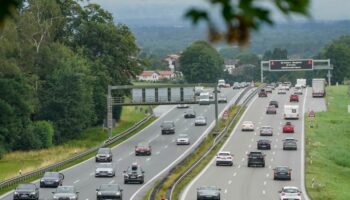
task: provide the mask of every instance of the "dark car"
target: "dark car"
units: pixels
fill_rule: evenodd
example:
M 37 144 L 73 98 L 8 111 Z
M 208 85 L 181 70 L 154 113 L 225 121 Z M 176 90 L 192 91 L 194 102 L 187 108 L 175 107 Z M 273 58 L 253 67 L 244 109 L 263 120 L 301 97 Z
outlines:
M 96 156 L 95 157 L 95 161 L 98 162 L 112 162 L 113 157 L 112 152 L 110 148 L 100 148 L 98 151 Z
M 275 106 L 277 109 L 279 106 L 278 101 L 273 100 L 269 102 L 269 106 Z
M 257 143 L 257 149 L 260 150 L 270 150 L 271 148 L 271 142 L 272 141 L 268 140 L 260 139 L 262 140 L 258 140 Z
M 273 169 L 274 171 L 274 180 L 291 180 L 291 171 L 293 170 L 286 166 L 279 166 Z
M 266 112 L 266 114 L 277 114 L 277 110 L 275 106 L 268 106 Z
M 190 109 L 186 111 L 184 115 L 184 118 L 195 118 L 196 116 L 196 112 L 192 109 Z
M 221 189 L 217 187 L 213 186 L 205 186 L 197 188 L 197 200 L 220 200 L 220 193 Z
M 175 123 L 172 121 L 164 121 L 163 123 L 162 121 L 161 128 L 161 134 L 174 134 L 175 132 Z
M 265 89 L 260 89 L 259 94 L 258 92 L 258 97 L 267 97 L 267 93 Z
M 53 193 L 53 199 L 56 200 L 78 200 L 78 196 L 79 192 L 77 192 L 74 186 L 60 186 L 56 189 L 56 191 L 51 193 Z
M 62 173 L 56 172 L 45 172 L 43 176 L 40 180 L 40 187 L 56 187 L 61 186 L 63 182 L 64 176 Z
M 151 150 L 151 146 L 149 145 L 144 145 L 140 144 L 136 146 L 135 147 L 135 155 L 138 156 L 142 155 L 145 156 L 150 156 L 152 151 Z
M 131 182 L 143 184 L 144 182 L 144 172 L 140 166 L 136 163 L 133 163 L 131 166 L 130 165 L 126 171 L 124 171 L 124 183 L 126 184 Z
M 122 200 L 122 191 L 123 191 L 118 184 L 103 184 L 97 189 L 96 190 L 97 200 L 103 200 L 107 199 L 116 200 Z
M 297 150 L 297 140 L 292 138 L 287 138 L 283 140 L 283 150 Z
M 263 167 L 265 167 L 265 155 L 260 152 L 250 152 L 248 155 L 248 167 L 258 166 Z
M 13 197 L 14 200 L 38 200 L 39 198 L 39 189 L 35 184 L 31 183 L 22 183 L 24 184 L 20 184 L 15 188 L 14 192 Z

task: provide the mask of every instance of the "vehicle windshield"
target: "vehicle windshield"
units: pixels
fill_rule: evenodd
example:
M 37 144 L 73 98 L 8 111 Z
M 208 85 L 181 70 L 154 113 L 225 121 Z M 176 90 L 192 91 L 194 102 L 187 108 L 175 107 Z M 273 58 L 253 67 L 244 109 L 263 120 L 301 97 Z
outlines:
M 282 191 L 285 193 L 298 193 L 299 192 L 298 189 L 292 188 L 286 188 Z
M 109 154 L 109 149 L 107 148 L 100 148 L 98 152 L 98 154 Z
M 262 128 L 260 129 L 269 130 L 273 128 L 267 126 L 263 126 L 264 127 L 260 127 Z
M 56 193 L 74 193 L 74 188 L 69 186 L 61 186 L 63 187 L 58 187 L 56 191 Z
M 205 120 L 205 117 L 203 116 L 198 116 L 197 119 L 204 120 Z
M 230 156 L 230 153 L 226 152 L 223 152 L 219 153 L 219 156 Z
M 58 177 L 58 173 L 54 172 L 45 172 L 44 177 L 49 178 L 57 178 Z
M 119 187 L 118 185 L 108 184 L 104 184 L 106 185 L 101 185 L 99 191 L 119 191 Z
M 187 138 L 189 136 L 186 134 L 180 134 L 179 137 L 182 138 Z
M 17 186 L 17 189 L 24 190 L 32 190 L 36 187 L 32 184 L 21 184 Z
M 170 128 L 173 127 L 173 122 L 163 122 L 162 126 L 166 128 Z
M 110 163 L 100 163 L 100 165 L 99 163 L 97 167 L 100 168 L 112 168 L 112 164 Z

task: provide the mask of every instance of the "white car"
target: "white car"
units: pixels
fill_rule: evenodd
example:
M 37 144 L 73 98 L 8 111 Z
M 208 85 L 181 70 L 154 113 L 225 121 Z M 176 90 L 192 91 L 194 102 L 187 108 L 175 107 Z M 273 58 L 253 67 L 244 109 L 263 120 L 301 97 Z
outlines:
M 279 88 L 277 94 L 286 94 L 286 90 L 281 88 L 280 90 Z
M 189 138 L 187 134 L 179 134 L 179 135 L 177 139 L 177 145 L 189 145 L 190 143 Z
M 254 123 L 251 121 L 244 121 L 242 125 L 242 131 L 254 131 Z
M 299 187 L 291 186 L 285 186 L 285 188 L 284 186 L 280 192 L 279 190 L 280 196 L 280 200 L 291 200 L 289 199 L 297 200 L 301 200 L 301 191 L 297 188 Z
M 189 108 L 189 105 L 187 104 L 178 104 L 177 107 L 178 108 L 180 109 L 185 108 Z
M 303 94 L 302 89 L 300 88 L 295 88 L 294 90 L 294 94 L 301 95 Z
M 95 177 L 114 177 L 115 175 L 115 171 L 113 167 L 112 163 L 99 163 L 101 164 L 97 165 L 95 172 Z
M 221 151 L 220 153 L 219 151 L 216 157 L 216 166 L 223 165 L 227 165 L 232 166 L 233 164 L 233 155 L 228 151 Z
M 198 116 L 195 120 L 195 126 L 206 126 L 207 124 L 207 122 L 206 117 L 202 116 Z

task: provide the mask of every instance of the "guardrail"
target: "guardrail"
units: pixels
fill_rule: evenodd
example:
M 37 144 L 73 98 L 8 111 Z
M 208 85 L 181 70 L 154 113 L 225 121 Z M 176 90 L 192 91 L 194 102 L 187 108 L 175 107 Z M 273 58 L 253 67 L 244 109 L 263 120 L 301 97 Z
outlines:
M 4 181 L 0 182 L 0 190 L 1 190 L 14 185 L 25 181 L 34 177 L 37 177 L 43 174 L 48 171 L 55 171 L 59 169 L 63 166 L 69 163 L 84 157 L 85 156 L 89 154 L 98 150 L 99 148 L 107 146 L 122 138 L 126 136 L 143 125 L 144 124 L 152 117 L 153 117 L 153 114 L 149 114 L 149 115 L 140 121 L 136 123 L 131 127 L 123 132 L 117 135 L 112 137 L 105 141 L 101 144 L 94 147 L 83 152 L 73 156 L 60 162 L 41 168 L 34 171 L 30 172 L 8 179 Z
M 180 175 L 168 189 L 166 195 L 166 199 L 170 200 L 172 196 L 173 191 L 177 184 L 194 168 L 204 159 L 221 140 L 238 115 L 243 108 L 241 107 L 234 115 L 230 120 L 230 121 L 225 127 L 216 137 L 212 145 L 205 154 L 201 157 L 195 162 L 185 171 Z M 176 165 L 169 170 L 168 175 L 170 174 L 180 166 L 181 166 L 187 161 L 188 157 L 189 157 L 194 154 L 199 147 L 205 142 L 205 137 L 197 146 L 197 147 L 192 150 L 190 154 Z M 168 176 L 165 176 L 153 189 L 148 197 L 148 200 L 154 200 L 159 190 L 167 179 Z M 238 105 L 238 104 L 241 100 L 252 87 L 249 87 L 244 90 L 232 105 L 233 106 Z M 265 85 L 261 85 L 245 99 L 242 105 L 246 105 L 253 96 L 258 92 L 259 88 L 263 87 Z

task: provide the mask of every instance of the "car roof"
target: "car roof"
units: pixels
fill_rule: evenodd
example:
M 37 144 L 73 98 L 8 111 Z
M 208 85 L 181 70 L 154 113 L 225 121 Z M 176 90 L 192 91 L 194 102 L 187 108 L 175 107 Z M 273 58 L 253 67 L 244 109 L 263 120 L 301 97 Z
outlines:
M 218 154 L 231 154 L 231 152 L 229 151 L 222 151 L 218 152 Z
M 272 127 L 270 126 L 261 126 L 261 129 L 267 128 L 271 128 L 272 130 Z

